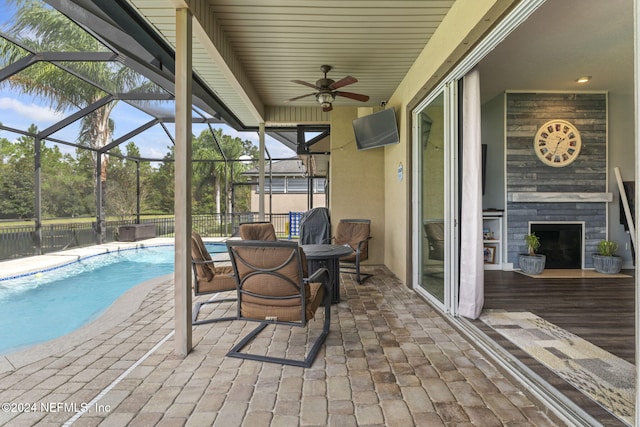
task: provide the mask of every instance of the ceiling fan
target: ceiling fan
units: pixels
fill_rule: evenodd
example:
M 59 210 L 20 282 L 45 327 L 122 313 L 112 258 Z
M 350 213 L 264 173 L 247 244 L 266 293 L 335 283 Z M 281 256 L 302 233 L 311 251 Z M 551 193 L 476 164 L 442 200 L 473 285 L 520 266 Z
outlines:
M 294 101 L 309 96 L 314 95 L 316 99 L 321 105 L 324 112 L 332 111 L 332 103 L 337 96 L 341 96 L 363 102 L 367 102 L 370 96 L 348 92 L 338 91 L 337 89 L 357 82 L 358 80 L 351 76 L 347 76 L 337 81 L 327 78 L 327 73 L 333 68 L 329 65 L 322 65 L 320 68 L 325 77 L 320 79 L 314 84 L 299 80 L 292 80 L 292 82 L 313 88 L 318 91 L 289 99 L 287 102 Z

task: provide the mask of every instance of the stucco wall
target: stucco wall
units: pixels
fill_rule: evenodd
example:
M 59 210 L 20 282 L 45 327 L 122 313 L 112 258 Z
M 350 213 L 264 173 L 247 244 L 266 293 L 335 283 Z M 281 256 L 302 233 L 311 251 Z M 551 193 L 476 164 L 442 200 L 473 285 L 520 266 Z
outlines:
M 286 213 L 291 211 L 296 212 L 303 212 L 307 211 L 308 201 L 307 194 L 288 193 L 286 194 L 277 193 L 272 195 L 272 213 Z M 325 207 L 325 193 L 317 193 L 313 195 L 313 207 Z M 258 212 L 259 208 L 259 194 L 252 190 L 251 201 L 251 212 Z M 269 196 L 265 195 L 265 209 L 268 214 L 269 212 Z
M 331 148 L 329 189 L 332 228 L 334 232 L 340 219 L 351 218 L 371 219 L 371 232 L 372 239 L 369 244 L 369 257 L 368 264 L 384 264 L 385 226 L 385 214 L 384 151 L 383 147 L 362 151 L 357 151 L 353 129 L 352 120 L 358 117 L 358 109 L 354 107 L 344 107 L 334 106 L 331 116 Z
M 384 174 L 384 216 L 385 220 L 384 233 L 384 264 L 402 280 L 411 285 L 411 205 L 411 110 L 419 103 L 473 46 L 517 0 L 457 0 L 454 5 L 388 102 L 388 107 L 395 108 L 400 130 L 400 144 L 385 148 L 382 170 Z M 400 182 L 396 176 L 399 163 L 403 163 L 404 179 Z

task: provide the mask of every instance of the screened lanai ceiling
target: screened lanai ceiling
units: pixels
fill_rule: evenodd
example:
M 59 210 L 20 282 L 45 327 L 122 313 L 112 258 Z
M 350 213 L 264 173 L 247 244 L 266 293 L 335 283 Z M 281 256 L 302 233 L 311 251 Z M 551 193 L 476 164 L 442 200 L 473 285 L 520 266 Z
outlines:
M 286 101 L 315 91 L 290 80 L 300 80 L 312 83 L 323 77 L 320 66 L 325 64 L 333 67 L 327 77 L 337 80 L 349 75 L 359 81 L 344 88 L 350 92 L 368 95 L 370 100 L 365 103 L 342 97 L 337 98 L 333 105 L 377 106 L 389 98 L 455 2 L 451 0 L 404 0 L 400 1 L 366 0 L 193 0 L 187 2 L 194 13 L 193 30 L 193 70 L 207 93 L 224 107 L 212 104 L 224 120 L 235 128 L 254 129 L 263 121 L 269 126 L 292 126 L 302 123 L 327 123 L 330 115 L 323 112 L 313 95 L 291 102 Z M 131 57 L 137 57 L 171 72 L 172 66 L 171 53 L 175 44 L 175 8 L 184 2 L 172 0 L 117 0 L 106 2 L 83 0 L 47 0 L 50 4 L 97 34 L 109 44 Z M 134 39 L 143 49 L 134 53 L 126 38 Z

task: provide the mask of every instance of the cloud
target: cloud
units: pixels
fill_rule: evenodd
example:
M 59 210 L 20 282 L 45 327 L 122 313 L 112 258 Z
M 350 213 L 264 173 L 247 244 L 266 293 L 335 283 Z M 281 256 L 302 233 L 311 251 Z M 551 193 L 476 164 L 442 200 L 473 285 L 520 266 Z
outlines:
M 31 123 L 37 123 L 48 122 L 53 123 L 61 120 L 66 116 L 62 113 L 60 113 L 50 108 L 41 106 L 33 103 L 29 104 L 24 103 L 17 99 L 6 97 L 0 97 L 0 110 L 8 110 L 14 114 L 27 119 L 31 121 Z
M 8 96 L 2 96 L 4 91 L 0 91 L 0 112 L 3 125 L 26 130 L 30 124 L 35 123 L 42 130 L 46 125 L 55 123 L 67 117 L 64 113 L 60 113 L 48 107 Z M 131 139 L 140 149 L 142 157 L 162 159 L 167 153 L 171 144 L 165 133 L 159 127 L 155 126 Z M 135 109 L 124 108 L 117 111 L 112 116 L 116 122 L 116 131 L 121 130 L 113 137 L 117 137 L 133 123 L 140 125 L 148 119 L 147 115 Z M 295 156 L 294 152 L 279 142 L 268 136 L 265 142 L 270 155 L 275 158 L 287 158 Z M 258 148 L 259 142 L 258 133 L 254 131 L 246 132 L 239 132 L 227 125 L 219 124 L 213 126 L 221 128 L 224 133 L 233 137 L 238 137 L 244 140 L 249 140 Z M 55 136 L 65 140 L 73 142 L 78 134 L 77 125 L 73 125 L 56 132 Z M 194 134 L 199 134 L 202 129 L 198 125 L 194 125 Z M 172 123 L 167 126 L 172 130 Z M 167 143 L 158 143 L 165 140 Z

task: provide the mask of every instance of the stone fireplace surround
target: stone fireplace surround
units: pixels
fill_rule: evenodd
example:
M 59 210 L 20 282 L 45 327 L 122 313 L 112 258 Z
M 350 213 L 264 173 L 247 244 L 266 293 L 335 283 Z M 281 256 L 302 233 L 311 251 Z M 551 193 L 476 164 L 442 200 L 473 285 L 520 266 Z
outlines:
M 519 203 L 517 211 L 526 212 L 526 216 L 514 218 L 513 212 L 509 215 L 507 231 L 508 239 L 508 262 L 512 264 L 514 268 L 519 268 L 517 261 L 519 253 L 526 252 L 526 246 L 524 242 L 524 236 L 530 232 L 529 227 L 530 222 L 560 223 L 575 222 L 583 223 L 583 253 L 582 268 L 593 268 L 592 260 L 589 255 L 596 252 L 598 242 L 606 238 L 606 203 L 559 203 Z
M 554 223 L 577 222 L 584 223 L 583 242 L 583 268 L 592 268 L 591 253 L 596 252 L 597 243 L 607 237 L 607 204 L 613 200 L 607 186 L 607 93 L 532 93 L 510 92 L 506 95 L 505 124 L 506 135 L 505 166 L 506 204 L 505 208 L 506 262 L 505 269 L 518 268 L 518 254 L 526 251 L 524 236 L 529 233 L 529 222 L 550 222 Z M 539 127 L 547 121 L 554 119 L 563 119 L 571 122 L 579 129 L 582 139 L 582 149 L 579 157 L 570 165 L 558 168 L 546 166 L 537 159 L 532 147 L 534 135 Z

